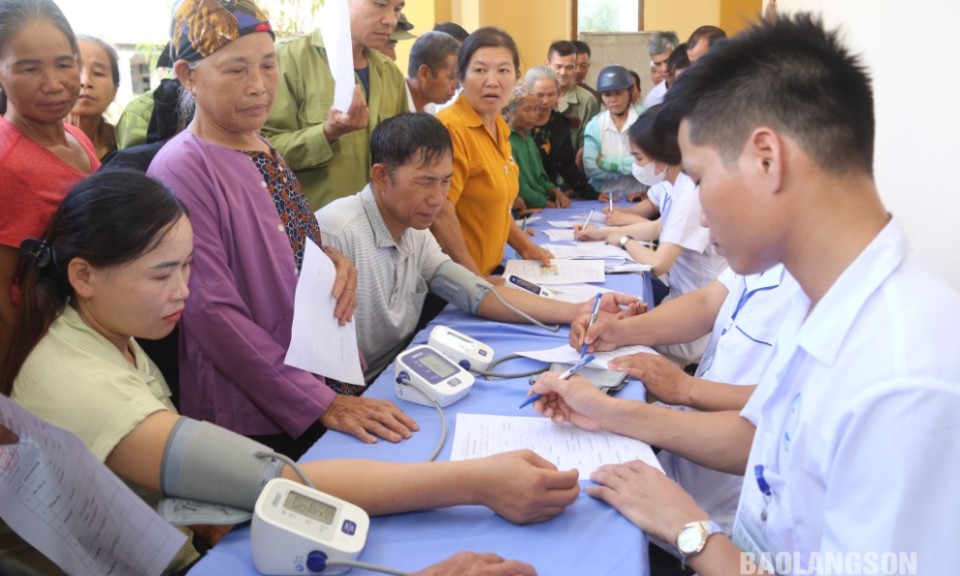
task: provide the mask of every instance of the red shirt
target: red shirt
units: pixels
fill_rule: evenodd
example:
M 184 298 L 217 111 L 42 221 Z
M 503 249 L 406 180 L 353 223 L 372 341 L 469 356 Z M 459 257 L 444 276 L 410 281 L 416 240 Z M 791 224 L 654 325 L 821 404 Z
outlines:
M 89 175 L 68 164 L 53 153 L 24 134 L 15 125 L 0 116 L 0 245 L 18 249 L 21 242 L 28 237 L 39 238 L 44 232 L 53 214 L 70 189 L 75 183 Z M 65 123 L 65 128 L 82 146 L 89 160 L 92 173 L 99 168 L 100 163 L 90 142 L 80 129 Z

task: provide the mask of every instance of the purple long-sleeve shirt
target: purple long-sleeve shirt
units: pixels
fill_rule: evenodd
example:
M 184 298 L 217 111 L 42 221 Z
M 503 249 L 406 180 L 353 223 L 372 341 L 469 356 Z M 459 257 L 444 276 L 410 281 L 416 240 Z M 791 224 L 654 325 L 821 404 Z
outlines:
M 194 418 L 210 421 L 245 435 L 266 435 L 284 432 L 295 439 L 320 418 L 332 402 L 334 394 L 321 377 L 283 364 L 290 340 L 297 275 L 293 251 L 260 172 L 246 154 L 210 143 L 184 130 L 163 147 L 151 164 L 147 173 L 169 187 L 187 206 L 194 233 L 194 252 L 189 297 L 182 317 L 180 349 L 181 412 Z

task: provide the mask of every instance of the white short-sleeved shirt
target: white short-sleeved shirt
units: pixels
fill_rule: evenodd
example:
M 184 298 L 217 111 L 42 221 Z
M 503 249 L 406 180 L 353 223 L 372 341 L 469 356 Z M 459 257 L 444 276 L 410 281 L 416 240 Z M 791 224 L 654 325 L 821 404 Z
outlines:
M 717 254 L 709 239 L 709 230 L 700 224 L 702 210 L 697 185 L 684 173 L 680 171 L 673 185 L 666 181 L 649 189 L 648 198 L 660 211 L 661 225 L 660 244 L 670 243 L 682 247 L 681 253 L 665 276 L 670 288 L 668 300 L 703 287 L 715 279 L 727 266 L 725 259 Z M 660 351 L 685 362 L 698 362 L 707 342 L 707 336 L 690 343 L 658 347 Z
M 648 109 L 651 107 L 662 103 L 667 92 L 666 80 L 663 80 L 648 92 L 643 102 L 643 106 Z
M 796 282 L 781 265 L 777 265 L 762 273 L 748 276 L 738 275 L 728 268 L 716 279 L 727 288 L 728 294 L 719 311 L 696 376 L 715 382 L 743 385 L 756 385 L 773 358 L 777 336 L 782 321 L 792 302 L 803 296 Z M 667 474 L 682 485 L 706 512 L 729 533 L 732 528 L 741 489 L 743 477 L 707 469 L 667 451 L 661 451 L 658 456 Z
M 334 201 L 316 213 L 324 242 L 341 250 L 354 264 L 358 272 L 357 305 L 354 315 L 359 347 L 368 364 L 367 377 L 377 374 L 391 362 L 415 330 L 428 290 L 428 285 L 439 266 L 451 260 L 442 250 L 429 230 L 407 229 L 397 244 L 385 224 L 370 185 L 358 194 Z
M 757 425 L 734 529 L 734 541 L 745 550 L 795 554 L 795 572 L 828 561 L 827 555 L 844 553 L 862 560 L 869 554 L 915 554 L 917 574 L 960 574 L 960 549 L 956 545 L 960 496 L 960 354 L 960 295 L 909 255 L 906 239 L 896 220 L 890 222 L 837 280 L 812 311 L 806 296 L 793 304 L 785 319 L 774 360 L 741 415 Z M 771 491 L 765 497 L 756 478 L 757 465 Z

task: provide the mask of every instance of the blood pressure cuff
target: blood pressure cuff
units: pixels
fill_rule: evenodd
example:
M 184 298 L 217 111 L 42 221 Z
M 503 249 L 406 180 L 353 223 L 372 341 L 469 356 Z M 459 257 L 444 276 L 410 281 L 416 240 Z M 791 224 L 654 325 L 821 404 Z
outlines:
M 483 299 L 494 288 L 491 283 L 473 273 L 458 263 L 449 260 L 439 266 L 429 284 L 429 288 L 433 293 L 461 309 L 475 315 Z
M 166 496 L 237 508 L 241 510 L 252 511 L 260 493 L 268 481 L 281 475 L 284 463 L 276 459 L 256 457 L 257 452 L 273 452 L 270 448 L 240 435 L 214 425 L 182 416 L 171 433 L 164 451 L 161 472 L 161 491 Z

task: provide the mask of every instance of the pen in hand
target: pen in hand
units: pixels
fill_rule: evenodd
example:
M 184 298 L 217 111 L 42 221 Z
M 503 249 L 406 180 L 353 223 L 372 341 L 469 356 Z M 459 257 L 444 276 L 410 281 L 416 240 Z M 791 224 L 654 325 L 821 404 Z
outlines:
M 595 355 L 591 354 L 590 355 L 582 359 L 558 377 L 561 380 L 566 380 L 582 368 L 587 365 L 595 359 Z M 536 393 L 527 398 L 517 409 L 521 409 L 538 400 L 543 395 Z
M 593 307 L 587 328 L 587 333 L 594 324 L 598 316 L 602 293 L 598 292 L 596 295 Z M 586 353 L 588 346 L 586 342 L 586 331 L 584 334 L 584 342 L 582 345 L 580 354 L 581 360 Z

